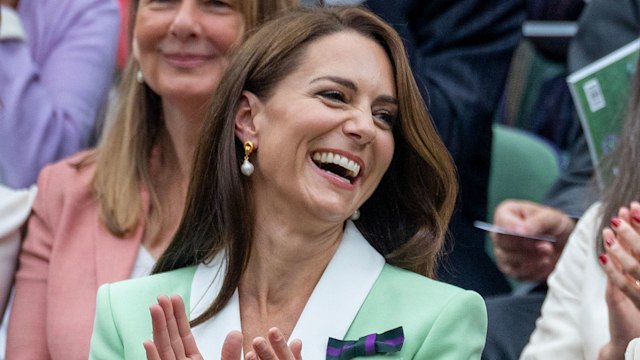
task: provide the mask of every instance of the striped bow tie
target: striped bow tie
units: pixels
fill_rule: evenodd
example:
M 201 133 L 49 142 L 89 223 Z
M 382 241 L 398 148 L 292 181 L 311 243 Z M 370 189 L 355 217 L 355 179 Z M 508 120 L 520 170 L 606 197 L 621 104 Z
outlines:
M 369 356 L 379 354 L 385 354 L 397 352 L 401 350 L 404 342 L 404 335 L 402 326 L 380 334 L 370 334 L 362 337 L 356 341 L 337 340 L 333 338 L 329 338 L 326 360 L 346 360 L 358 357 Z

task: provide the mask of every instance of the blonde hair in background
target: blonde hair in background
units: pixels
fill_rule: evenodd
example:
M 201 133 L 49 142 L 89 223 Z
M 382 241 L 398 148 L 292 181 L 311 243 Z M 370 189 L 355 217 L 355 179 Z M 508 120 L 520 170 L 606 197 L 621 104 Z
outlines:
M 111 116 L 110 127 L 96 149 L 95 156 L 87 160 L 96 162 L 96 172 L 93 183 L 95 193 L 99 204 L 101 220 L 109 231 L 116 236 L 123 237 L 132 234 L 145 215 L 139 190 L 144 189 L 149 193 L 151 217 L 159 217 L 162 211 L 156 192 L 151 183 L 148 166 L 151 150 L 157 141 L 156 137 L 163 120 L 160 97 L 145 84 L 136 82 L 136 76 L 139 66 L 134 59 L 130 57 L 123 72 L 118 91 L 118 99 Z M 266 20 L 285 10 L 298 6 L 298 0 L 239 0 L 240 10 L 244 17 L 244 36 Z M 131 2 L 129 38 L 131 37 L 139 0 L 135 0 Z

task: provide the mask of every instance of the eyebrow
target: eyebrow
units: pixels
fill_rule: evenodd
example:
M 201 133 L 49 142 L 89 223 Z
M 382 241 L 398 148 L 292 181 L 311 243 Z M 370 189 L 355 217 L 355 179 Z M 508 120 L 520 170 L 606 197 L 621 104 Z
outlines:
M 353 91 L 357 91 L 358 89 L 357 85 L 352 81 L 348 79 L 340 77 L 334 76 L 324 76 L 313 79 L 310 83 L 314 83 L 320 81 L 326 80 L 334 82 L 347 88 Z M 387 95 L 381 95 L 375 99 L 380 102 L 389 104 L 394 105 L 398 105 L 398 101 L 395 97 Z

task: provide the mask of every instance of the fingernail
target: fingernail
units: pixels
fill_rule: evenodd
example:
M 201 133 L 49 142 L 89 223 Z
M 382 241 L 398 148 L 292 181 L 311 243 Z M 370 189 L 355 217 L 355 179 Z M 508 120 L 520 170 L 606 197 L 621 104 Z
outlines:
M 615 228 L 617 228 L 620 224 L 620 219 L 616 217 L 613 217 L 611 220 L 611 225 Z
M 606 265 L 608 260 L 607 256 L 605 255 L 607 254 L 603 254 L 599 255 L 599 261 L 603 264 L 601 265 Z
M 612 238 L 607 238 L 609 237 L 605 238 L 605 244 L 609 247 L 611 247 L 614 243 L 614 239 Z

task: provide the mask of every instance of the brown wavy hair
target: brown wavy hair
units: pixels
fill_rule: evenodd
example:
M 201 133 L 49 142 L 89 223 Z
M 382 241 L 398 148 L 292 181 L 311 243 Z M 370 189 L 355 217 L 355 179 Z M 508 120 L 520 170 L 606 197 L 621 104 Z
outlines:
M 185 213 L 174 240 L 157 264 L 154 272 L 162 272 L 209 261 L 221 250 L 227 254 L 227 271 L 221 292 L 205 313 L 191 322 L 195 326 L 209 319 L 224 307 L 237 287 L 249 260 L 254 219 L 249 182 L 239 171 L 243 155 L 242 145 L 234 133 L 234 121 L 242 91 L 247 90 L 266 101 L 279 83 L 299 66 L 309 45 L 323 37 L 343 31 L 354 31 L 376 41 L 386 52 L 393 67 L 398 100 L 398 125 L 394 127 L 395 150 L 393 159 L 379 186 L 361 208 L 361 216 L 356 225 L 370 243 L 392 264 L 428 276 L 433 276 L 457 193 L 456 175 L 451 157 L 437 134 L 412 74 L 401 39 L 391 27 L 362 7 L 300 9 L 267 23 L 239 48 L 223 78 L 204 124 L 203 136 L 197 148 Z

